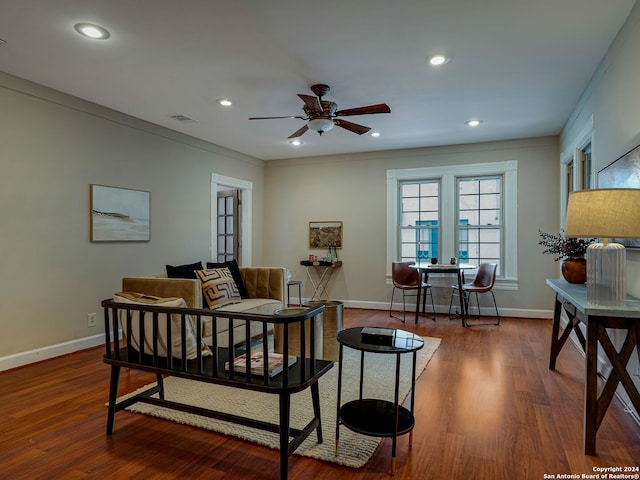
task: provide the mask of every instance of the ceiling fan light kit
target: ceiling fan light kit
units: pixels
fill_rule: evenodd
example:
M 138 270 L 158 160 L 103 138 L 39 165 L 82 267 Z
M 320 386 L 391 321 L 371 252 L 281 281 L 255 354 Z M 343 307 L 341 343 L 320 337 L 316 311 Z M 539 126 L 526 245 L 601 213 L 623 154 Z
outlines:
M 334 124 L 333 120 L 326 118 L 318 118 L 309 120 L 308 125 L 309 129 L 316 131 L 321 135 L 322 133 L 330 130 L 333 128 Z
M 302 108 L 305 114 L 304 116 L 251 117 L 249 120 L 257 120 L 291 118 L 301 119 L 307 121 L 306 124 L 288 137 L 290 139 L 297 138 L 303 135 L 309 129 L 315 131 L 320 135 L 336 126 L 343 128 L 359 135 L 369 132 L 371 128 L 341 119 L 335 117 L 362 115 L 384 113 L 390 113 L 390 109 L 388 105 L 384 103 L 342 110 L 338 110 L 335 102 L 322 100 L 322 97 L 330 91 L 330 86 L 323 84 L 316 84 L 309 87 L 316 96 L 302 94 L 298 94 L 299 98 L 305 103 Z

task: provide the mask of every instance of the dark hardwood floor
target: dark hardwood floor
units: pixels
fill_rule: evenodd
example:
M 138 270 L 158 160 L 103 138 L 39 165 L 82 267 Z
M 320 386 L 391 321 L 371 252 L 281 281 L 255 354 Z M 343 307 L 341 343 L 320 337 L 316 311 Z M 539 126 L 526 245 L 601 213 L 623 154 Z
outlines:
M 416 425 L 410 450 L 407 435 L 399 438 L 395 479 L 405 479 L 511 479 L 542 480 L 545 474 L 593 474 L 596 466 L 627 467 L 640 465 L 640 431 L 616 400 L 605 417 L 597 437 L 597 457 L 582 454 L 582 426 L 584 358 L 571 344 L 560 354 L 556 372 L 547 370 L 551 321 L 504 318 L 502 325 L 463 329 L 458 322 L 439 315 L 436 323 L 424 317 L 417 326 L 408 321 L 404 328 L 418 334 L 442 338 L 442 343 L 416 385 Z M 6 372 L 0 374 L 0 479 L 257 479 L 278 478 L 278 455 L 272 450 L 198 429 L 123 411 L 116 415 L 114 434 L 108 438 L 105 433 L 109 368 L 101 362 L 103 348 L 96 348 Z M 290 479 L 389 479 L 391 441 L 386 438 L 370 462 L 363 469 L 352 469 L 293 455 L 289 460 Z M 345 326 L 373 325 L 403 327 L 383 311 L 345 309 Z M 124 370 L 121 381 L 121 395 L 153 380 L 152 375 Z

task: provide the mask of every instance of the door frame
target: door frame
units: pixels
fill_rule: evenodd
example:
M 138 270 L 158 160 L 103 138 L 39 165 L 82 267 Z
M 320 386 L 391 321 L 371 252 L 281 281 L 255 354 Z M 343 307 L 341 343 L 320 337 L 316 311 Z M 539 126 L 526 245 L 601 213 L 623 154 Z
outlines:
M 251 265 L 252 253 L 251 229 L 252 221 L 252 195 L 253 183 L 249 181 L 234 178 L 212 173 L 211 180 L 211 186 L 210 219 L 211 231 L 210 254 L 211 261 L 216 261 L 217 257 L 217 192 L 221 187 L 242 190 L 241 221 L 241 258 L 238 259 L 240 264 L 246 266 Z

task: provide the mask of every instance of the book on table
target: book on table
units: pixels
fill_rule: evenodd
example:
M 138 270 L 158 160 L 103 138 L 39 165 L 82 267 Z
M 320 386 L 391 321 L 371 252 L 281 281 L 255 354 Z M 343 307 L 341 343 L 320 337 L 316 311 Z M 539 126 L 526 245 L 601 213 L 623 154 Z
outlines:
M 395 336 L 396 330 L 391 328 L 371 327 L 363 327 L 361 331 L 361 341 L 365 343 L 384 346 L 389 346 L 393 345 Z
M 284 356 L 281 354 L 273 352 L 268 352 L 268 373 L 269 377 L 273 377 L 279 374 L 283 371 L 285 362 Z M 251 354 L 250 363 L 251 375 L 264 376 L 264 358 L 263 351 L 256 351 Z M 246 373 L 247 369 L 247 355 L 246 353 L 239 356 L 234 359 L 234 369 L 236 373 Z M 291 366 L 296 363 L 297 357 L 293 356 L 289 356 L 287 366 Z M 229 362 L 225 362 L 225 369 L 229 371 Z

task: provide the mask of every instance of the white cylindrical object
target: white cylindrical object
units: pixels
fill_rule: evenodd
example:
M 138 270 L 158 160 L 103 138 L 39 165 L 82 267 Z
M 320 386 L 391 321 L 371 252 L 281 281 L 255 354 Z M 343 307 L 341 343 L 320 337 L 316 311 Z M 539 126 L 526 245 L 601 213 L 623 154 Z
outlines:
M 587 299 L 591 304 L 606 306 L 621 306 L 625 304 L 626 294 L 626 253 L 624 245 L 614 243 L 599 243 L 590 245 L 587 250 Z

